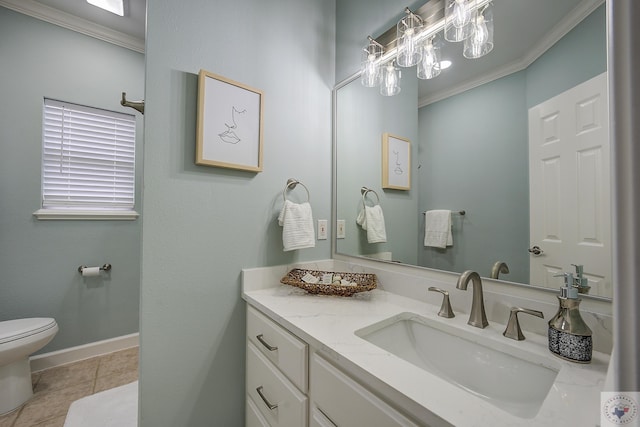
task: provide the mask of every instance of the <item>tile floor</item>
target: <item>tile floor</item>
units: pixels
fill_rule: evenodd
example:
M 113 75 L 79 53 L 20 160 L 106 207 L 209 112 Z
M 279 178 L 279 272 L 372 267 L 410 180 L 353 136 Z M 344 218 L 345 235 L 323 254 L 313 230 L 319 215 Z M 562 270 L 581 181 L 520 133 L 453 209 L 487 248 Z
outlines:
M 37 372 L 32 374 L 32 380 L 34 388 L 34 397 L 20 409 L 0 417 L 0 427 L 63 427 L 68 409 L 72 402 L 86 396 L 129 383 L 138 379 L 138 347 L 136 347 Z

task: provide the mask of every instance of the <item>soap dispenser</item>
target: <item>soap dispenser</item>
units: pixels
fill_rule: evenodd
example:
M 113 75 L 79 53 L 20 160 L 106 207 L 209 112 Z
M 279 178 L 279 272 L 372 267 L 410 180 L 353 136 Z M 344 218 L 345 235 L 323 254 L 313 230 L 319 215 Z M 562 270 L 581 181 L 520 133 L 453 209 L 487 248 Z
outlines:
M 585 294 L 589 294 L 590 287 L 588 284 L 588 279 L 585 277 L 583 277 L 583 273 L 584 269 L 583 265 L 572 264 L 575 268 L 575 273 L 576 277 L 574 279 L 574 286 L 577 286 L 578 293 Z
M 559 309 L 555 316 L 549 321 L 548 336 L 549 344 L 549 350 L 555 355 L 569 361 L 580 363 L 590 363 L 592 356 L 592 332 L 583 320 L 579 310 L 579 305 L 581 301 L 578 297 L 578 290 L 574 285 L 573 273 L 564 273 L 564 284 L 558 297 L 559 303 Z

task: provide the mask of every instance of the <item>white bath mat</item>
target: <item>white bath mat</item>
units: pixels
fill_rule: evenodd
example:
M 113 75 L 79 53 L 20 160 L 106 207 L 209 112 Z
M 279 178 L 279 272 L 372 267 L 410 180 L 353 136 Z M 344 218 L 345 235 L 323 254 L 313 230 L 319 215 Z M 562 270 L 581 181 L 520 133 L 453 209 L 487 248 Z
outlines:
M 119 387 L 91 395 L 78 400 L 72 403 L 67 414 L 64 427 L 137 427 L 138 407 L 138 381 Z

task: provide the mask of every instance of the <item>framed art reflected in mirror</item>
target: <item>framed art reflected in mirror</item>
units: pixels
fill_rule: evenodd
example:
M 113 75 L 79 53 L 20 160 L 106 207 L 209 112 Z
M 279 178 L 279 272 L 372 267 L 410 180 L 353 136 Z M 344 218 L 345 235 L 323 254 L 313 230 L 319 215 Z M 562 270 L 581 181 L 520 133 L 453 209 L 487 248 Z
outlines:
M 408 139 L 386 133 L 384 133 L 382 139 L 382 188 L 386 189 L 405 190 L 410 190 L 411 184 L 411 143 Z

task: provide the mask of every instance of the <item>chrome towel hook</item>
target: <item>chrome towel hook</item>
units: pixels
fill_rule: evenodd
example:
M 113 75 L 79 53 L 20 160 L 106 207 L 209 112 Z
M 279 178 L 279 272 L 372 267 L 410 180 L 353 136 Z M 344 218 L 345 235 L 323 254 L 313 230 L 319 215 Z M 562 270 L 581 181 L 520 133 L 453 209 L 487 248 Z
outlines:
M 133 108 L 140 112 L 140 113 L 144 115 L 144 100 L 140 101 L 130 101 L 126 99 L 126 93 L 122 91 L 121 105 L 124 106 Z

